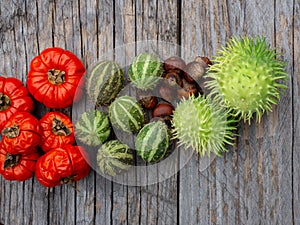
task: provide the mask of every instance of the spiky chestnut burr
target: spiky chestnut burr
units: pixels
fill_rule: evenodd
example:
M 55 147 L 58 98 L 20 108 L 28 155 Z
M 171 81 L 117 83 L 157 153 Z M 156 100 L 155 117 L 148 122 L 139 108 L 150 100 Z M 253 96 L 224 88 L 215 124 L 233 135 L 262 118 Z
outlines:
M 226 144 L 232 145 L 235 136 L 233 132 L 236 128 L 232 124 L 233 121 L 228 119 L 226 110 L 212 99 L 201 96 L 195 97 L 193 95 L 187 99 L 183 98 L 177 105 L 174 111 L 172 120 L 173 132 L 173 137 L 177 139 L 179 144 L 184 146 L 185 149 L 191 148 L 202 157 L 207 153 L 214 153 L 220 156 L 222 152 L 226 152 Z
M 257 37 L 253 38 L 245 37 L 240 38 L 234 37 L 227 42 L 227 43 L 213 60 L 214 64 L 209 67 L 208 77 L 213 79 L 207 82 L 207 86 L 211 91 L 210 95 L 214 95 L 219 100 L 229 109 L 232 115 L 250 123 L 252 117 L 256 112 L 256 119 L 259 123 L 264 112 L 272 111 L 272 104 L 276 105 L 280 97 L 280 88 L 285 89 L 287 85 L 280 83 L 280 80 L 285 80 L 288 75 L 284 71 L 285 63 L 277 59 L 279 55 L 275 49 L 271 49 L 264 37 Z

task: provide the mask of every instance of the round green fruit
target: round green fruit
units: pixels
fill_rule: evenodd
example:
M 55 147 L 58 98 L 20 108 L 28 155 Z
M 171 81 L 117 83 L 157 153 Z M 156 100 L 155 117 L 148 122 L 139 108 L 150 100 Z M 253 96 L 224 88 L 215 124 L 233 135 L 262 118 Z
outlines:
M 135 133 L 139 131 L 144 123 L 144 114 L 143 110 L 141 106 L 135 98 L 128 96 L 122 96 L 117 98 L 113 101 L 109 107 L 109 117 L 112 124 L 114 128 L 119 129 L 120 129 L 125 132 L 131 133 Z
M 108 138 L 110 136 L 111 130 L 108 117 L 104 112 L 97 110 L 92 110 L 82 114 L 78 120 L 75 125 L 75 137 L 83 143 L 90 146 L 96 146 L 101 144 L 105 142 Z
M 179 145 L 183 145 L 185 149 L 191 148 L 202 157 L 207 153 L 210 154 L 211 152 L 219 155 L 223 152 L 227 151 L 225 145 L 228 144 L 232 145 L 232 141 L 234 140 L 234 135 L 233 130 L 237 129 L 232 124 L 233 121 L 228 119 L 227 112 L 216 102 L 210 98 L 206 98 L 202 96 L 195 97 L 193 95 L 187 99 L 183 99 L 178 103 L 176 108 L 175 108 L 172 120 L 173 132 L 173 137 L 178 139 Z
M 144 160 L 148 162 L 157 162 L 161 160 L 165 156 L 167 151 L 169 147 L 169 133 L 167 125 L 164 122 L 160 121 L 155 121 L 145 125 L 139 132 L 136 139 L 135 146 L 138 155 Z
M 122 143 L 117 140 L 112 140 L 103 144 L 97 153 L 97 163 L 100 170 L 103 174 L 111 176 L 115 176 L 124 172 L 130 169 L 133 164 L 134 160 L 133 156 L 133 152 L 127 145 Z
M 124 73 L 118 64 L 112 61 L 101 61 L 93 67 L 88 76 L 86 89 L 89 96 L 96 105 L 96 106 L 103 105 L 107 105 L 113 101 L 122 88 L 124 84 Z
M 286 88 L 286 85 L 280 83 L 280 80 L 284 80 L 288 77 L 284 70 L 285 63 L 277 59 L 278 54 L 275 49 L 271 49 L 264 38 L 259 37 L 253 38 L 244 37 L 239 39 L 235 37 L 228 41 L 227 46 L 222 49 L 214 59 L 215 64 L 210 66 L 208 76 L 213 79 L 207 83 L 207 87 L 211 89 L 211 95 L 215 97 L 230 110 L 233 116 L 238 116 L 245 121 L 249 122 L 255 112 L 257 121 L 259 122 L 264 112 L 272 110 L 272 104 L 277 104 L 280 96 L 280 88 Z
M 130 66 L 128 73 L 130 79 L 133 84 L 138 88 L 144 90 L 150 89 L 154 87 L 159 80 L 159 79 L 162 75 L 163 71 L 163 66 L 161 61 L 159 57 L 154 54 L 147 53 L 143 53 L 135 57 L 135 58 Z

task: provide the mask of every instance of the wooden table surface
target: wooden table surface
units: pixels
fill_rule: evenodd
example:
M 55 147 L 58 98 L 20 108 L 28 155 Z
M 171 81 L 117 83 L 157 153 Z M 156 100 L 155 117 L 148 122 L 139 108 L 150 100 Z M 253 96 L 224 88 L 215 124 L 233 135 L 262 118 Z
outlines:
M 69 49 L 82 59 L 87 68 L 114 47 L 142 40 L 160 40 L 178 44 L 196 54 L 212 57 L 226 40 L 233 35 L 265 35 L 268 42 L 282 53 L 282 59 L 287 62 L 286 70 L 290 77 L 287 90 L 283 92 L 279 105 L 273 108 L 273 112 L 264 116 L 259 125 L 252 121 L 251 125 L 239 123 L 239 135 L 235 146 L 221 158 L 215 158 L 208 168 L 204 170 L 195 154 L 179 173 L 162 182 L 146 186 L 131 187 L 112 182 L 94 172 L 74 186 L 68 185 L 47 189 L 40 185 L 35 178 L 22 182 L 9 182 L 0 177 L 0 224 L 40 224 L 99 224 L 103 225 L 112 224 L 180 224 L 184 225 L 205 224 L 252 224 L 274 224 L 293 225 L 300 224 L 300 126 L 299 108 L 300 56 L 300 0 L 202 0 L 148 1 L 116 0 L 110 1 L 76 0 L 72 1 L 62 0 L 1 0 L 0 5 L 0 72 L 5 75 L 20 78 L 25 84 L 30 61 L 45 48 L 55 46 Z M 40 118 L 48 109 L 36 103 L 35 115 Z

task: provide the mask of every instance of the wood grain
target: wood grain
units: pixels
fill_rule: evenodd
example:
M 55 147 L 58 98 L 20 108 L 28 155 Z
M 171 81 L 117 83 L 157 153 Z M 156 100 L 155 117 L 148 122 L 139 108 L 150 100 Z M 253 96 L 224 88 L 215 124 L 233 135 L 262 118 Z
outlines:
M 298 62 L 300 55 L 300 2 L 296 0 L 254 0 L 244 1 L 236 0 L 164 1 L 138 0 L 134 1 L 126 0 L 86 0 L 66 1 L 68 0 L 34 1 L 13 0 L 0 2 L 0 73 L 9 76 L 17 77 L 25 83 L 30 61 L 44 49 L 48 47 L 57 46 L 71 50 L 82 60 L 88 69 L 98 60 L 119 46 L 137 41 L 156 40 L 182 44 L 181 55 L 188 61 L 198 54 L 210 57 L 217 54 L 217 50 L 233 35 L 265 35 L 268 42 L 282 54 L 281 59 L 287 62 L 286 71 L 290 76 L 287 84 L 289 88 L 283 92 L 278 106 L 274 107 L 272 112 L 264 116 L 260 125 L 253 120 L 251 125 L 239 123 L 237 143 L 221 158 L 212 158 L 210 164 L 194 155 L 181 171 L 163 182 L 141 187 L 128 186 L 115 183 L 93 172 L 86 178 L 76 183 L 74 187 L 69 185 L 47 189 L 40 185 L 35 178 L 22 182 L 9 182 L 0 177 L 0 224 L 169 224 L 300 224 L 300 141 L 300 100 L 300 66 Z M 130 59 L 140 50 L 136 47 L 116 51 L 115 59 L 123 65 L 130 65 Z M 37 103 L 34 113 L 40 119 L 49 109 Z M 76 116 L 77 112 L 69 108 L 63 112 Z M 88 103 L 79 107 L 88 108 Z

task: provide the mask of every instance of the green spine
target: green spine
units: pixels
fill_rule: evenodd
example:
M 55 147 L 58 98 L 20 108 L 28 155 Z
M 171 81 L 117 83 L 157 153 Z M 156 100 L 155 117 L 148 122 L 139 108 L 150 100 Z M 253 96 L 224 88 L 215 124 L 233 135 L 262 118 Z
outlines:
M 112 102 L 115 98 L 122 88 L 124 84 L 124 72 L 117 63 L 110 61 L 101 61 L 93 67 L 88 77 L 87 82 L 87 92 L 89 96 L 97 106 L 102 105 L 106 105 Z
M 159 57 L 154 54 L 144 53 L 142 53 L 135 58 L 130 66 L 129 71 L 128 70 L 129 77 L 132 82 L 136 87 L 144 90 L 153 88 L 156 84 L 161 76 L 162 76 L 163 70 L 162 64 L 159 58 Z
M 192 148 L 195 152 L 201 156 L 212 153 L 219 155 L 223 152 L 227 152 L 226 145 L 233 145 L 234 137 L 234 131 L 236 128 L 234 125 L 236 121 L 228 116 L 228 112 L 213 99 L 199 95 L 201 96 L 196 97 L 193 95 L 188 99 L 182 99 L 177 105 L 174 111 L 172 120 L 173 132 L 173 139 L 178 139 L 179 146 L 183 145 L 185 149 Z
M 157 121 L 146 124 L 143 128 L 142 128 L 138 134 L 136 139 L 135 146 L 137 153 L 142 159 L 148 162 L 156 162 L 162 159 L 165 155 L 169 147 L 169 132 L 167 127 L 165 123 L 161 121 Z
M 93 110 L 83 113 L 76 123 L 75 126 L 75 132 L 76 138 L 77 138 L 83 143 L 92 146 L 96 146 L 100 144 L 105 142 L 108 138 L 110 136 L 111 130 L 108 117 L 104 112 L 97 110 Z
M 97 161 L 100 171 L 104 174 L 112 176 L 115 176 L 130 169 L 130 168 L 133 164 L 134 161 L 133 156 L 133 152 L 127 145 L 122 143 L 117 140 L 112 140 L 103 144 L 99 150 L 98 149 L 97 157 Z
M 141 106 L 135 98 L 128 96 L 123 96 L 116 98 L 109 107 L 109 116 L 113 127 L 129 133 L 134 133 L 139 131 L 144 123 L 144 114 L 143 110 Z

